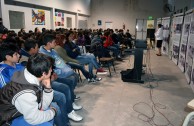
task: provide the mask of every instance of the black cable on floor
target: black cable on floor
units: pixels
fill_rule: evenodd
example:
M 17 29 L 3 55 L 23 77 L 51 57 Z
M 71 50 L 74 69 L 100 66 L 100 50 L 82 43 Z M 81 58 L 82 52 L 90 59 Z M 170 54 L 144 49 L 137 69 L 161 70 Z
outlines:
M 158 103 L 154 102 L 153 98 L 153 94 L 154 88 L 159 86 L 158 81 L 155 79 L 151 69 L 150 56 L 150 50 L 147 51 L 146 60 L 146 73 L 148 81 L 148 84 L 150 96 L 151 103 L 152 105 L 147 104 L 149 103 L 144 102 L 140 102 L 136 103 L 133 107 L 133 110 L 138 113 L 138 118 L 144 122 L 145 122 L 151 125 L 152 126 L 174 126 L 171 122 L 160 110 L 160 109 L 164 109 L 163 110 L 167 108 L 166 106 L 160 103 Z M 157 112 L 163 117 L 164 117 L 167 122 L 166 124 L 157 124 L 154 120 L 154 119 L 156 115 L 156 111 Z M 143 108 L 147 107 L 150 108 L 151 112 L 151 116 L 150 116 L 146 114 L 145 114 L 139 110 L 137 109 L 139 105 L 143 106 Z M 156 84 L 155 86 L 152 84 L 151 83 L 151 79 L 155 80 L 153 81 L 152 82 L 155 82 L 156 80 Z

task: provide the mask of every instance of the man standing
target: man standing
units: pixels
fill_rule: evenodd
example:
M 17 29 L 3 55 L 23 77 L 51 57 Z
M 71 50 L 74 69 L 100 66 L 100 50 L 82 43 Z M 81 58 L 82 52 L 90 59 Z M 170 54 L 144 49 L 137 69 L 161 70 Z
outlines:
M 158 29 L 156 33 L 155 34 L 155 35 L 157 42 L 158 53 L 155 55 L 160 56 L 161 56 L 161 49 L 163 38 L 163 29 L 161 24 L 158 24 Z

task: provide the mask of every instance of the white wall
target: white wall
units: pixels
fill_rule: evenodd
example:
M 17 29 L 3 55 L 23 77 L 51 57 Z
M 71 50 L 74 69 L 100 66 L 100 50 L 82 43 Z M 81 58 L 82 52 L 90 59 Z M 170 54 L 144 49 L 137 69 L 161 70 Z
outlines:
M 9 10 L 16 11 L 24 12 L 25 20 L 25 29 L 28 33 L 29 30 L 33 30 L 34 32 L 35 27 L 39 27 L 40 31 L 44 26 L 44 28 L 51 29 L 51 21 L 50 12 L 49 10 L 45 10 L 45 25 L 32 25 L 32 8 L 22 7 L 18 6 L 8 5 L 4 4 L 6 5 L 2 6 L 2 12 L 3 22 L 4 26 L 8 28 L 9 30 L 10 28 L 9 14 Z M 21 29 L 11 29 L 14 30 L 17 32 Z
M 117 29 L 122 29 L 123 22 L 125 25 L 126 29 L 129 29 L 132 34 L 135 34 L 135 29 L 136 19 L 148 19 L 148 16 L 153 16 L 154 20 L 155 19 L 159 17 L 163 17 L 164 14 L 163 9 L 163 0 L 95 0 L 91 1 L 91 14 L 89 28 L 105 28 L 105 22 L 108 21 L 112 21 L 113 23 L 113 29 L 119 28 Z M 98 20 L 102 20 L 102 25 L 101 27 L 97 26 L 97 22 Z
M 54 8 L 55 8 L 68 11 L 77 13 L 79 9 L 79 13 L 87 15 L 90 15 L 90 4 L 91 0 L 14 0 L 12 1 L 17 1 L 27 3 L 43 6 Z
M 32 8 L 19 6 L 16 6 L 22 2 L 22 3 L 26 3 L 22 5 L 25 6 L 28 4 L 32 4 L 31 6 L 41 9 L 40 6 L 46 7 L 47 9 L 45 12 L 45 15 L 46 25 L 38 25 L 39 28 L 45 27 L 45 28 L 49 29 L 53 28 L 52 29 L 58 28 L 60 27 L 55 27 L 54 22 L 54 15 L 55 15 L 54 11 L 55 9 L 64 11 L 65 13 L 65 24 L 64 28 L 67 28 L 66 23 L 66 17 L 71 17 L 72 19 L 72 28 L 77 28 L 78 24 L 77 23 L 79 19 L 80 18 L 78 17 L 83 18 L 77 15 L 79 14 L 89 16 L 90 12 L 90 2 L 91 0 L 50 0 L 49 2 L 44 0 L 36 0 L 38 1 L 30 0 L 12 0 L 15 1 L 16 5 L 5 4 L 4 1 L 5 0 L 1 0 L 1 5 L 0 7 L 2 7 L 2 17 L 4 21 L 4 24 L 9 30 L 10 28 L 8 12 L 9 14 L 9 10 L 16 11 L 24 12 L 25 14 L 25 27 L 26 31 L 30 30 L 34 30 L 35 26 L 36 28 L 37 26 L 32 25 L 31 16 L 32 16 L 31 11 Z M 18 29 L 14 29 L 12 30 L 19 31 L 19 29 Z M 48 7 L 49 8 L 51 9 L 49 11 Z
M 2 11 L 1 6 L 1 0 L 0 2 L 0 18 L 2 18 L 2 12 L 1 9 Z

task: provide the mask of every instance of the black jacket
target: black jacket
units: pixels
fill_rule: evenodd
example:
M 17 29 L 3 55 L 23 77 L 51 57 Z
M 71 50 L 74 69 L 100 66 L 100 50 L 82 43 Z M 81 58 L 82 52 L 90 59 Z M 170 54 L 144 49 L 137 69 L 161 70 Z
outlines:
M 17 82 L 12 81 L 5 86 L 0 90 L 0 125 L 2 125 L 6 123 L 6 122 L 8 123 L 12 120 L 22 115 L 18 112 L 16 108 L 12 103 L 13 102 L 17 99 L 18 96 L 22 95 L 24 90 L 29 89 L 30 89 L 37 93 L 34 95 L 36 95 L 38 99 L 38 103 L 40 103 L 41 97 L 41 88 L 36 85 L 29 84 L 29 82 L 25 79 L 24 75 L 24 71 L 19 71 L 21 72 L 17 72 L 13 75 L 12 80 L 18 79 L 17 80 Z M 19 82 L 21 83 L 16 83 Z

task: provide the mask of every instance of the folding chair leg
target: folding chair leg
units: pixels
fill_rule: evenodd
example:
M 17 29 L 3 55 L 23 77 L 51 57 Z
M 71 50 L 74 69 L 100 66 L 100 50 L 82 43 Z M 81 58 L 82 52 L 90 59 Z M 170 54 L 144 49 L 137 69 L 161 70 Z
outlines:
M 80 82 L 82 82 L 82 80 L 81 75 L 79 70 L 78 70 Z
M 115 67 L 113 61 L 112 64 L 115 74 L 116 72 Z
M 108 65 L 109 73 L 111 78 L 111 76 L 110 65 Z

